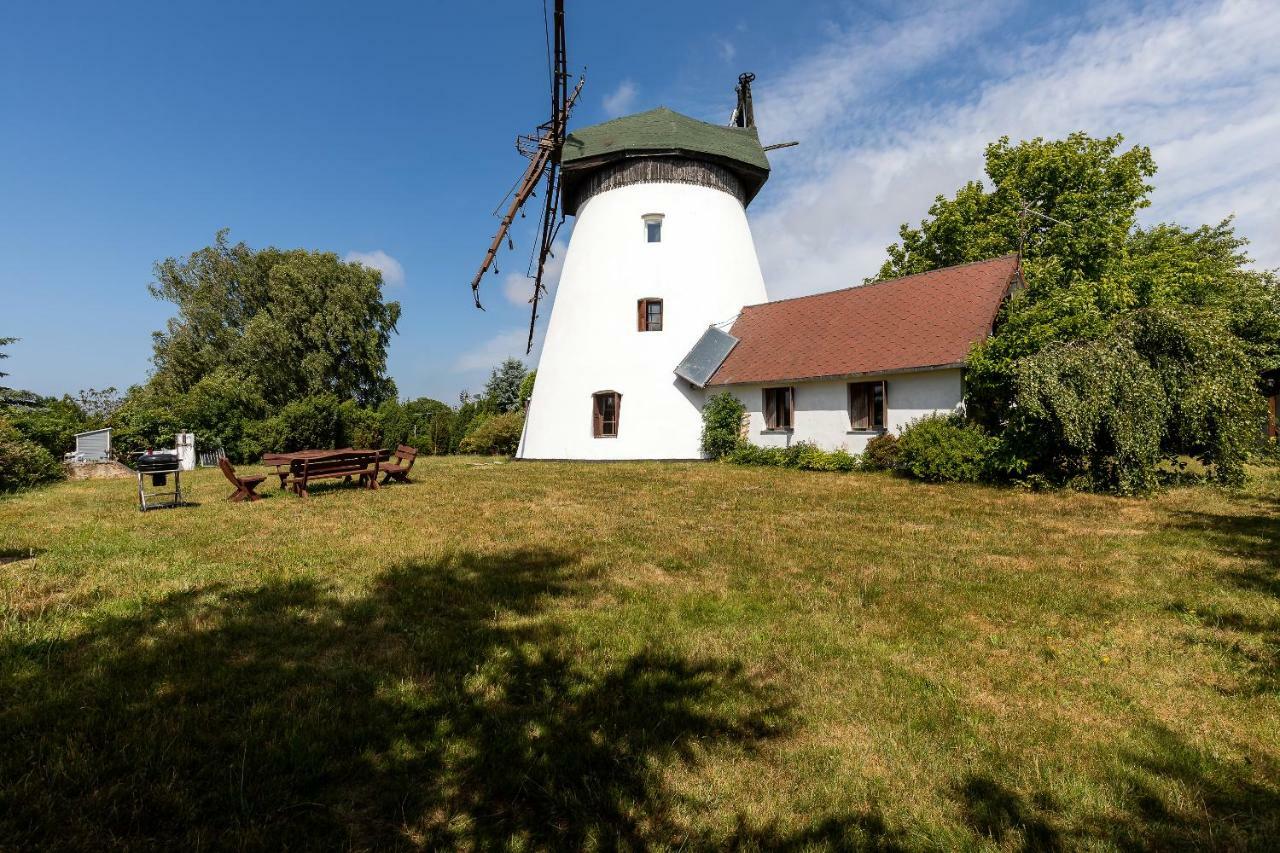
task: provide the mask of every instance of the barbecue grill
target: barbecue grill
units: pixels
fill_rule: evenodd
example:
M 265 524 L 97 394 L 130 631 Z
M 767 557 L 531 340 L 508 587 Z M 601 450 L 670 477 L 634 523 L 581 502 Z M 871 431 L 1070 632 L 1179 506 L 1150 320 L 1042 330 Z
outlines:
M 180 481 L 181 472 L 177 454 L 172 452 L 147 452 L 136 457 L 135 464 L 138 486 L 139 507 L 142 512 L 155 508 L 179 506 L 183 504 Z M 173 475 L 173 487 L 171 491 L 147 491 L 146 487 L 148 478 L 153 489 L 160 489 L 168 485 L 168 478 Z

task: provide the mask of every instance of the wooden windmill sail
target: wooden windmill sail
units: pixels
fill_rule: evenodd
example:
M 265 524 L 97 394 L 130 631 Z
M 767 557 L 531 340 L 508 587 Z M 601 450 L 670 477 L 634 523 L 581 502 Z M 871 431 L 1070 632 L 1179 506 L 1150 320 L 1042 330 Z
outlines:
M 479 292 L 484 273 L 491 267 L 504 240 L 514 248 L 508 233 L 516 215 L 530 198 L 535 196 L 539 185 L 544 184 L 537 262 L 530 302 L 531 312 L 526 353 L 531 352 L 539 302 L 546 289 L 542 281 L 548 258 L 552 256 L 552 246 L 563 220 L 560 201 L 560 162 L 566 135 L 569 115 L 584 84 L 584 79 L 580 77 L 573 90 L 569 91 L 564 21 L 564 0 L 554 0 L 554 62 L 551 78 L 551 118 L 538 127 L 536 134 L 519 136 L 516 142 L 517 150 L 530 160 L 471 285 L 476 307 L 483 309 Z

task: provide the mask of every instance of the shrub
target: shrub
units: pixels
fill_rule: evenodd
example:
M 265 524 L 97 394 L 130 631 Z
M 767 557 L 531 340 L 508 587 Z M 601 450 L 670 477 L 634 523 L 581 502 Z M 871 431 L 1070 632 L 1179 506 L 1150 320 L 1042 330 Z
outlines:
M 335 395 L 325 394 L 300 399 L 284 406 L 277 415 L 267 420 L 260 434 L 266 441 L 267 449 L 284 452 L 290 452 L 303 449 L 329 449 L 338 446 L 340 405 Z
M 785 457 L 784 466 L 801 470 L 823 470 L 823 465 L 825 454 L 823 450 L 814 443 L 805 441 L 799 441 L 786 448 L 784 452 Z
M 998 440 L 988 435 L 978 426 L 957 415 L 934 415 L 915 420 L 904 429 L 898 443 L 898 468 L 917 478 L 930 482 L 976 482 L 986 475 L 991 459 L 998 449 Z
M 761 447 L 747 441 L 742 441 L 729 453 L 722 457 L 724 460 L 733 464 L 767 466 L 781 466 L 785 457 L 785 451 L 781 448 L 771 448 Z
M 843 449 L 827 452 L 811 442 L 798 442 L 786 448 L 772 448 L 760 447 L 746 441 L 740 441 L 734 449 L 721 458 L 733 464 L 792 468 L 802 470 L 846 472 L 856 470 L 859 464 L 857 458 Z
M 338 434 L 335 440 L 335 446 L 347 446 L 364 449 L 381 447 L 383 439 L 383 431 L 382 420 L 377 411 L 360 407 L 354 400 L 346 400 L 339 406 Z
M 874 437 L 867 442 L 862 457 L 862 466 L 864 470 L 875 471 L 893 470 L 897 467 L 899 458 L 899 447 L 898 438 L 893 434 L 887 432 Z
M 52 455 L 41 446 L 23 437 L 7 420 L 0 418 L 0 492 L 14 491 L 58 480 L 63 476 L 62 468 Z
M 841 447 L 824 455 L 822 470 L 838 472 L 851 472 L 859 469 L 860 463 L 859 458 Z
M 1183 457 L 1195 458 L 1208 468 L 1210 479 L 1233 486 L 1244 481 L 1243 463 L 1255 441 L 1262 402 L 1256 391 L 1256 366 L 1238 338 L 1229 331 L 1228 320 L 1219 310 L 1153 308 L 1130 311 L 1093 339 L 1051 344 L 1016 363 L 1015 403 L 1004 438 L 1010 461 L 1055 483 L 1126 494 L 1149 491 L 1157 485 L 1161 461 L 1177 466 Z
M 150 448 L 172 447 L 175 434 L 185 426 L 174 411 L 170 403 L 148 388 L 135 386 L 130 391 L 125 401 L 112 416 L 108 424 L 112 429 L 113 454 L 119 458 L 128 458 L 132 453 L 143 452 Z
M 703 426 L 701 441 L 701 450 L 711 459 L 719 459 L 731 453 L 743 442 L 741 437 L 743 420 L 746 415 L 745 405 L 727 390 L 714 396 L 707 401 L 702 410 Z
M 459 451 L 463 453 L 512 455 L 517 451 L 524 423 L 524 413 L 520 411 L 513 411 L 484 418 L 477 427 L 466 435 L 459 444 Z
M 221 447 L 236 460 L 245 459 L 237 453 L 244 442 L 246 426 L 267 416 L 268 408 L 260 390 L 251 378 L 221 369 L 207 375 L 176 399 L 172 408 L 181 426 L 195 433 L 198 450 L 209 450 Z M 173 436 L 166 436 L 161 443 L 165 446 L 172 446 Z
M 76 433 L 102 426 L 101 422 L 93 422 L 68 395 L 60 399 L 50 397 L 41 399 L 36 405 L 27 407 L 13 407 L 7 416 L 12 426 L 25 438 L 41 446 L 56 459 L 74 448 Z

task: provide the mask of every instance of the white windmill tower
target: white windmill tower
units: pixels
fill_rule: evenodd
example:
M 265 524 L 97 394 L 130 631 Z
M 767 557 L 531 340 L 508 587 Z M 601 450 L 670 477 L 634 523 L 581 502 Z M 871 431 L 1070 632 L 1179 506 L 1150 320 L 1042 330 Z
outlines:
M 731 321 L 744 305 L 766 301 L 766 292 L 744 209 L 767 179 L 769 166 L 754 127 L 744 117 L 742 126 L 715 126 L 661 108 L 575 131 L 567 137 L 562 157 L 564 211 L 577 216 L 554 301 L 519 455 L 531 459 L 698 459 L 703 391 L 672 372 L 710 325 Z
M 768 178 L 769 164 L 754 126 L 749 73 L 739 77 L 738 102 L 729 126 L 713 125 L 661 108 L 566 133 L 568 115 L 582 84 L 569 93 L 564 59 L 563 0 L 555 3 L 556 63 L 553 79 L 553 118 L 522 149 L 532 160 L 472 285 L 474 292 L 495 256 L 516 213 L 546 176 L 541 248 L 535 274 L 530 343 L 542 289 L 541 279 L 561 215 L 577 216 L 562 270 L 518 455 L 526 459 L 699 459 L 703 390 L 673 372 L 710 326 L 731 321 L 744 305 L 766 302 L 766 292 L 744 210 Z

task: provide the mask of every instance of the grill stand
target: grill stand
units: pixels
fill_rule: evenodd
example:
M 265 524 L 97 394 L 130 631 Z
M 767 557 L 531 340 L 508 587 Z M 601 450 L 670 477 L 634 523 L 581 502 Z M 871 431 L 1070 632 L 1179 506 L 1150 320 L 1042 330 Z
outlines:
M 175 469 L 136 472 L 137 476 L 139 508 L 144 512 L 152 509 L 163 508 L 174 508 L 184 505 L 180 483 L 181 469 Z M 146 491 L 144 479 L 153 475 L 165 475 L 173 477 L 173 491 L 150 492 Z M 148 499 L 167 498 L 167 500 L 150 500 Z

